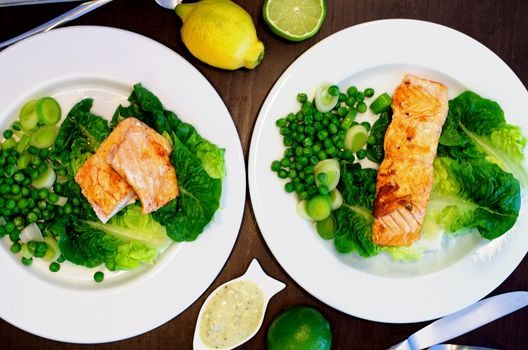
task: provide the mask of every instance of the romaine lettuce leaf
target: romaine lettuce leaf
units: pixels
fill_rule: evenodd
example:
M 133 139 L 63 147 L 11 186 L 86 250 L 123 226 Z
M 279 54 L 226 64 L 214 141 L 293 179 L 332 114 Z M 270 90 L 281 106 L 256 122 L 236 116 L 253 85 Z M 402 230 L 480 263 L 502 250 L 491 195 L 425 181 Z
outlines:
M 426 218 L 441 226 L 446 233 L 459 233 L 467 230 L 476 229 L 484 237 L 491 240 L 498 237 L 506 232 L 515 224 L 520 208 L 520 190 L 519 181 L 511 174 L 504 171 L 498 166 L 484 159 L 455 160 L 447 157 L 437 157 L 434 162 L 434 181 L 431 202 L 426 213 Z
M 520 182 L 522 187 L 526 187 L 528 183 L 528 175 L 524 166 L 524 150 L 527 140 L 523 135 L 520 128 L 506 123 L 503 111 L 496 102 L 486 99 L 471 91 L 466 91 L 449 102 L 449 112 L 440 138 L 438 152 L 438 156 L 447 156 L 454 159 L 477 159 L 484 158 L 500 166 L 503 170 L 513 174 Z
M 362 169 L 358 163 L 342 166 L 341 171 L 341 179 L 339 187 L 344 199 L 344 204 L 333 213 L 337 223 L 337 227 L 334 240 L 334 244 L 337 251 L 342 254 L 355 252 L 364 257 L 376 255 L 378 252 L 378 248 L 372 241 L 372 226 L 374 219 L 372 215 L 372 208 L 375 195 L 375 184 L 377 171 L 373 169 Z
M 177 169 L 179 196 L 164 207 L 160 209 L 153 214 L 155 219 L 167 227 L 167 233 L 174 241 L 194 241 L 212 219 L 217 209 L 219 208 L 222 188 L 222 183 L 220 179 L 216 179 L 209 176 L 198 159 L 194 157 L 190 150 L 181 142 L 177 136 L 173 133 L 172 138 L 174 149 L 171 156 L 171 161 Z
M 103 264 L 110 270 L 125 270 L 137 268 L 146 263 L 151 264 L 156 260 L 159 254 L 169 243 L 165 228 L 153 219 L 151 215 L 142 214 L 139 206 L 129 206 L 104 225 L 99 220 L 88 221 L 79 219 L 72 215 L 64 216 L 53 224 L 49 229 L 59 236 L 59 245 L 61 252 L 66 259 L 76 264 L 90 267 L 94 267 Z

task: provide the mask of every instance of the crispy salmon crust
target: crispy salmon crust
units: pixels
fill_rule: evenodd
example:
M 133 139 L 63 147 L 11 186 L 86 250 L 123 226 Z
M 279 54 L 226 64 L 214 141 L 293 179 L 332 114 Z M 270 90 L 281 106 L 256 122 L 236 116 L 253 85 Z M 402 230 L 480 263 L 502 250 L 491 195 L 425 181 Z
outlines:
M 393 118 L 387 130 L 384 143 L 385 157 L 378 172 L 376 184 L 376 198 L 374 202 L 373 214 L 375 219 L 372 230 L 373 234 L 373 240 L 376 244 L 384 246 L 409 246 L 419 238 L 426 208 L 429 202 L 433 179 L 433 162 L 436 155 L 439 138 L 447 115 L 448 107 L 448 99 L 447 88 L 439 83 L 411 75 L 406 75 L 394 93 L 392 102 Z
M 178 195 L 178 191 L 176 174 L 169 158 L 172 148 L 168 140 L 139 120 L 135 119 L 128 128 L 120 143 L 112 147 L 108 154 L 107 159 L 112 168 L 130 184 L 140 199 L 143 213 L 150 213 L 162 207 Z
M 104 223 L 114 214 L 126 205 L 134 202 L 136 197 L 132 187 L 116 172 L 115 172 L 101 155 L 96 153 L 89 158 L 81 167 L 75 175 L 75 179 L 81 188 L 83 194 L 89 201 L 100 220 Z

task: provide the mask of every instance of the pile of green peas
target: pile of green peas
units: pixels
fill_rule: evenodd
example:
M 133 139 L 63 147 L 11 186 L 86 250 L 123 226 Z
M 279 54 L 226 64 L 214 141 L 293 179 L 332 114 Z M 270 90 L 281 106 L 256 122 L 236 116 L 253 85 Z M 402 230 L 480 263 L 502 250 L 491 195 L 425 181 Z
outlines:
M 344 149 L 346 131 L 354 125 L 361 124 L 369 131 L 372 126 L 367 122 L 358 123 L 354 119 L 358 113 L 365 113 L 367 109 L 366 99 L 375 95 L 374 89 L 370 88 L 360 91 L 356 86 L 351 86 L 343 93 L 337 85 L 333 85 L 328 88 L 328 94 L 332 96 L 338 96 L 338 102 L 331 111 L 323 113 L 317 110 L 314 101 L 308 101 L 307 93 L 298 93 L 297 100 L 301 105 L 301 109 L 296 113 L 290 113 L 286 116 L 277 120 L 276 124 L 283 138 L 283 143 L 286 148 L 282 159 L 274 160 L 271 165 L 271 170 L 277 173 L 280 179 L 290 179 L 284 186 L 285 191 L 289 193 L 295 192 L 300 200 L 308 200 L 326 189 L 317 187 L 314 172 L 314 166 L 320 161 L 331 158 L 342 162 L 353 163 L 356 158 L 361 159 L 366 158 L 366 152 L 363 148 L 354 155 L 350 150 Z
M 50 159 L 50 149 L 40 149 L 31 145 L 23 152 L 18 152 L 15 146 L 0 150 L 0 217 L 4 218 L 0 226 L 0 239 L 7 235 L 12 243 L 10 249 L 12 253 L 17 254 L 21 251 L 24 243 L 20 241 L 20 233 L 28 224 L 37 223 L 44 237 L 51 237 L 56 239 L 46 227 L 53 219 L 69 214 L 78 214 L 83 210 L 89 209 L 82 207 L 90 204 L 82 200 L 80 189 L 76 186 L 72 186 L 70 182 L 55 182 L 51 188 L 35 188 L 31 185 L 32 181 L 38 178 L 47 171 L 49 166 L 55 169 L 57 177 L 61 179 L 67 179 L 67 169 Z M 34 258 L 43 258 L 49 248 L 46 242 L 30 241 L 25 245 L 32 257 L 25 256 L 21 258 L 22 263 L 27 266 L 31 265 Z M 50 271 L 55 272 L 60 269 L 60 264 L 65 259 L 61 256 L 49 266 Z M 3 136 L 7 140 L 13 137 L 13 131 L 9 129 L 3 132 Z M 66 203 L 60 207 L 59 202 L 60 197 L 67 197 Z

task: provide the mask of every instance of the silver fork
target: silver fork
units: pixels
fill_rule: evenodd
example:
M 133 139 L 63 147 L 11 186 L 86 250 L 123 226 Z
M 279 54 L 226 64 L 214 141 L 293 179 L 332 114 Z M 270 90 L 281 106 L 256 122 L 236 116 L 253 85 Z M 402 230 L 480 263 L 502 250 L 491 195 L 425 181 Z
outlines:
M 15 43 L 19 41 L 41 32 L 46 32 L 63 24 L 79 17 L 95 9 L 112 1 L 113 0 L 94 0 L 92 1 L 85 2 L 60 16 L 53 19 L 29 31 L 19 35 L 6 41 L 0 43 L 0 49 L 6 47 Z

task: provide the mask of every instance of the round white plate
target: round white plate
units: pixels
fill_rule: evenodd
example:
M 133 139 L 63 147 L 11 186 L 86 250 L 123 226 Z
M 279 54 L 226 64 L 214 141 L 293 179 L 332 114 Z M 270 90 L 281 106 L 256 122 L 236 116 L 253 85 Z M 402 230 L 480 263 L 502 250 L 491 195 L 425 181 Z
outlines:
M 86 97 L 95 98 L 93 111 L 110 119 L 118 104 L 125 103 L 134 83 L 140 82 L 160 98 L 166 109 L 174 111 L 181 119 L 194 125 L 201 135 L 226 150 L 225 156 L 227 175 L 223 181 L 221 206 L 214 219 L 194 242 L 172 245 L 154 265 L 129 272 L 106 273 L 105 281 L 100 284 L 94 282 L 92 276 L 97 269 L 87 269 L 64 263 L 58 273 L 50 273 L 47 263 L 38 259 L 28 268 L 22 265 L 18 258 L 9 251 L 8 241 L 0 243 L 0 264 L 3 273 L 0 288 L 0 317 L 18 327 L 39 336 L 67 342 L 86 343 L 108 342 L 131 337 L 150 330 L 168 321 L 189 307 L 210 285 L 223 267 L 236 241 L 242 218 L 245 199 L 245 169 L 242 149 L 236 129 L 229 113 L 216 91 L 194 67 L 173 51 L 152 40 L 134 33 L 105 27 L 69 27 L 38 35 L 13 46 L 0 53 L 0 126 L 3 131 L 15 117 L 24 101 L 43 95 L 53 95 L 61 102 L 64 116 L 73 104 Z
M 499 285 L 518 265 L 528 250 L 528 235 L 524 234 L 528 226 L 524 204 L 515 227 L 510 232 L 491 242 L 487 242 L 475 234 L 462 237 L 448 247 L 436 253 L 427 254 L 422 261 L 410 263 L 396 262 L 384 254 L 365 260 L 354 255 L 339 255 L 331 242 L 321 240 L 312 225 L 299 217 L 295 211 L 296 198 L 284 192 L 284 183 L 270 169 L 271 161 L 282 158 L 284 148 L 275 120 L 299 109 L 296 94 L 303 91 L 311 97 L 321 81 L 335 82 L 343 88 L 353 85 L 363 88 L 374 87 L 377 95 L 385 91 L 392 93 L 405 73 L 412 73 L 442 82 L 448 86 L 450 99 L 467 88 L 499 102 L 509 122 L 523 127 L 524 134 L 528 135 L 528 123 L 524 117 L 528 108 L 528 93 L 519 80 L 506 64 L 486 47 L 462 33 L 440 25 L 412 20 L 382 20 L 354 26 L 330 36 L 307 51 L 288 68 L 274 86 L 261 109 L 252 138 L 248 166 L 251 200 L 258 224 L 268 246 L 281 265 L 299 285 L 319 300 L 347 314 L 370 320 L 395 323 L 423 321 L 443 316 L 460 309 L 482 298 Z

